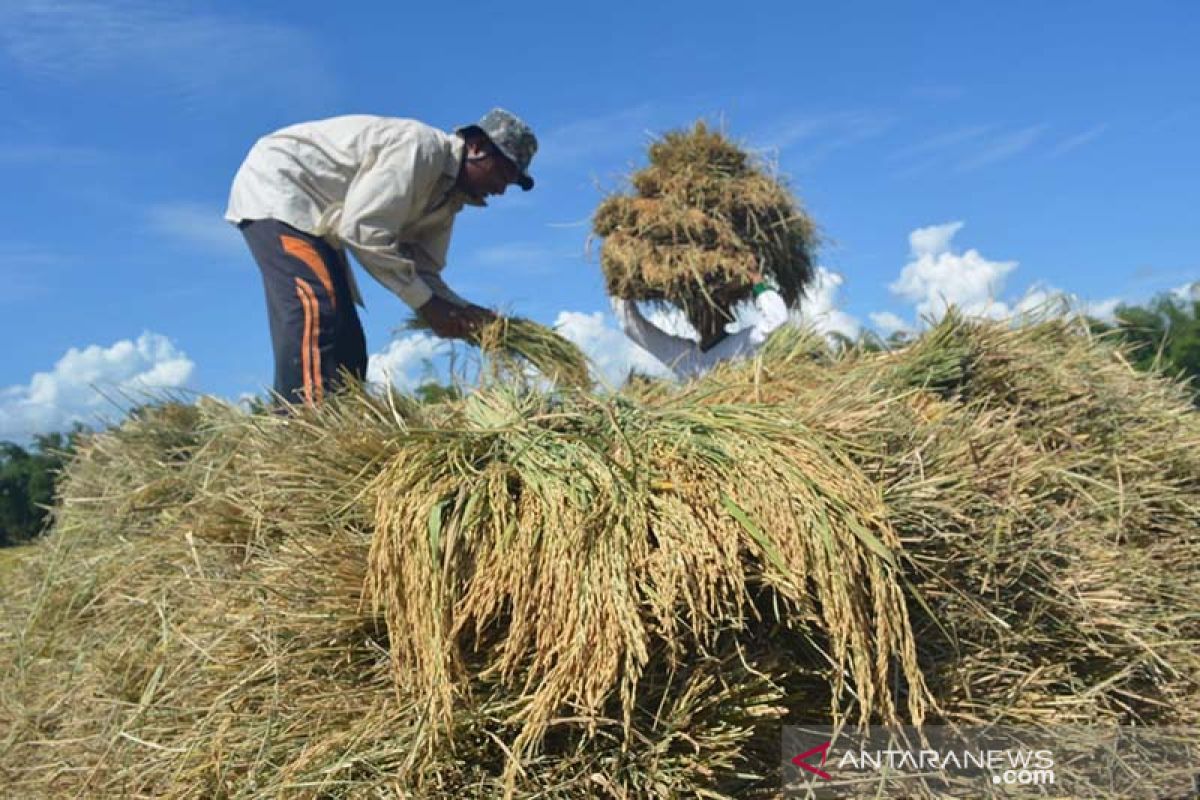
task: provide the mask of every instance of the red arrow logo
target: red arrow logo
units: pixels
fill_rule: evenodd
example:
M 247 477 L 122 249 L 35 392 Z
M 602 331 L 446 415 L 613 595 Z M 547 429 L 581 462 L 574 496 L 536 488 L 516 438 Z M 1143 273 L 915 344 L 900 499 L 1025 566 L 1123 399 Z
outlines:
M 823 770 L 806 762 L 807 759 L 819 753 L 821 757 L 820 762 L 820 767 L 824 766 L 831 743 L 830 740 L 798 755 L 791 759 L 791 763 L 820 777 L 825 780 L 832 780 L 831 775 Z

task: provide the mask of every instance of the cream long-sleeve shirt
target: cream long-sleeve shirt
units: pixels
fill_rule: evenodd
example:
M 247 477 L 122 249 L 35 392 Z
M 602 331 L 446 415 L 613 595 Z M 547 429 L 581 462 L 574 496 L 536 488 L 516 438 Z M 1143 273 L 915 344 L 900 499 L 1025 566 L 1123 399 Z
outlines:
M 787 321 L 789 312 L 783 299 L 776 291 L 768 289 L 754 298 L 758 315 L 753 325 L 726 336 L 707 351 L 702 351 L 698 342 L 666 333 L 643 317 L 635 302 L 612 298 L 612 307 L 622 329 L 629 338 L 671 369 L 679 378 L 686 379 L 699 377 L 721 362 L 748 357 L 758 350 L 771 333 Z
M 467 302 L 450 290 L 441 279 L 456 214 L 471 200 L 454 185 L 463 159 L 462 139 L 415 120 L 362 115 L 349 115 L 289 126 L 257 140 L 234 178 L 225 219 L 235 224 L 245 220 L 274 219 L 326 240 L 336 247 L 347 246 L 366 270 L 413 309 L 422 305 L 435 294 L 462 306 Z M 355 301 L 362 305 L 358 289 L 354 286 Z

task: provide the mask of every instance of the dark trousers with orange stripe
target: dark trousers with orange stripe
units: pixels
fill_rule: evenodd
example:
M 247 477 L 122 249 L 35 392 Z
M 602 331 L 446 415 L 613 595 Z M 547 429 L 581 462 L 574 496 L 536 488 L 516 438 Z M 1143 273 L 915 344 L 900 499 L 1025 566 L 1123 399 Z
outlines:
M 365 379 L 367 364 L 365 336 L 351 294 L 346 255 L 323 240 L 274 219 L 245 221 L 239 226 L 262 273 L 275 361 L 274 391 L 289 402 L 316 404 L 342 384 L 344 372 L 359 380 Z

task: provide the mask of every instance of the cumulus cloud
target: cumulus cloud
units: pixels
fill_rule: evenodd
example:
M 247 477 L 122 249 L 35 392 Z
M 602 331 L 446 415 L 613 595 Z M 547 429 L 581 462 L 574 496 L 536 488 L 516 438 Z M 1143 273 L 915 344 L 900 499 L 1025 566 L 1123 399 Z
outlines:
M 893 293 L 914 305 L 918 322 L 939 320 L 951 305 L 968 316 L 1000 320 L 1034 316 L 1084 314 L 1101 319 L 1110 319 L 1121 298 L 1089 300 L 1049 285 L 1034 284 L 1015 300 L 1003 300 L 1006 281 L 1017 266 L 1016 261 L 992 261 L 973 249 L 960 253 L 953 245 L 954 238 L 964 225 L 961 221 L 918 228 L 910 233 L 910 259 L 890 288 Z M 876 312 L 868 316 L 884 335 L 914 328 L 893 312 Z
M 439 371 L 439 365 L 452 352 L 450 343 L 429 334 L 419 333 L 391 341 L 382 352 L 370 354 L 368 362 L 367 380 L 373 383 L 386 384 L 390 383 L 403 391 L 410 391 L 431 379 L 442 381 L 447 378 Z
M 425 333 L 416 333 L 390 342 L 385 350 L 369 355 L 367 381 L 378 384 L 391 384 L 403 391 L 411 391 L 430 379 L 441 383 L 458 378 L 468 385 L 473 384 L 473 371 L 478 365 L 478 352 L 473 348 L 456 344 Z M 564 337 L 578 345 L 591 361 L 595 377 L 604 384 L 614 388 L 622 385 L 631 372 L 669 378 L 671 372 L 655 358 L 632 342 L 619 330 L 614 319 L 603 312 L 585 312 L 565 310 L 559 312 L 553 325 Z M 687 336 L 672 315 L 655 312 L 648 317 L 665 330 Z
M 1200 280 L 1177 287 L 1171 292 L 1181 299 L 1186 300 L 1200 301 Z
M 952 249 L 952 240 L 964 223 L 953 222 L 913 230 L 909 237 L 911 253 L 909 262 L 904 266 L 898 279 L 890 285 L 891 291 L 914 304 L 919 317 L 940 318 L 951 304 L 969 315 L 996 318 L 1006 317 L 1010 310 L 999 298 L 1003 291 L 1007 277 L 1018 265 L 1015 261 L 990 261 L 973 249 L 959 254 Z
M 557 316 L 555 326 L 559 333 L 579 346 L 590 359 L 600 381 L 606 385 L 614 388 L 622 385 L 631 372 L 660 377 L 670 377 L 671 373 L 664 365 L 647 352 L 628 339 L 615 323 L 609 324 L 609 316 L 601 312 L 562 311 Z M 649 318 L 668 332 L 679 331 L 668 316 L 653 313 Z
M 145 331 L 137 340 L 122 340 L 108 346 L 96 345 L 71 349 L 48 371 L 34 374 L 29 384 L 11 386 L 0 390 L 0 438 L 25 442 L 32 434 L 66 429 L 76 422 L 92 424 L 116 417 L 128 406 L 151 399 L 156 393 L 184 387 L 192 374 L 195 364 L 163 335 Z
M 861 322 L 855 317 L 840 309 L 838 295 L 844 280 L 843 276 L 824 267 L 818 267 L 814 281 L 808 288 L 801 300 L 799 311 L 793 311 L 791 317 L 794 324 L 811 327 L 824 335 L 838 334 L 851 339 L 857 338 L 862 328 Z
M 554 324 L 561 334 L 578 345 L 591 360 L 600 380 L 608 386 L 620 386 L 632 372 L 656 377 L 671 378 L 672 372 L 649 353 L 631 341 L 619 328 L 611 315 L 600 312 L 561 311 Z M 843 282 L 842 276 L 820 267 L 814 283 L 802 301 L 802 309 L 791 316 L 791 323 L 811 327 L 825 334 L 837 333 L 854 339 L 861 329 L 860 321 L 838 308 L 838 291 Z M 679 309 L 654 307 L 642 310 L 648 320 L 665 332 L 678 337 L 697 340 L 698 336 Z M 754 323 L 757 312 L 752 304 L 747 303 L 735 309 L 735 320 L 730 327 L 731 332 Z
M 881 334 L 886 337 L 896 333 L 909 331 L 910 327 L 908 323 L 897 315 L 891 312 L 872 312 L 868 316 L 872 323 Z

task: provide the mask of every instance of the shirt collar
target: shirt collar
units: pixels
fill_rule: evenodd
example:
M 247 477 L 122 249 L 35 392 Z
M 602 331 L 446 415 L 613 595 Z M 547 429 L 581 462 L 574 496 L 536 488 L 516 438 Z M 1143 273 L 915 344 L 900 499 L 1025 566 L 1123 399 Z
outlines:
M 444 173 L 449 176 L 456 179 L 459 173 L 464 158 L 465 142 L 462 138 L 456 134 L 451 134 L 446 158 L 444 166 Z

